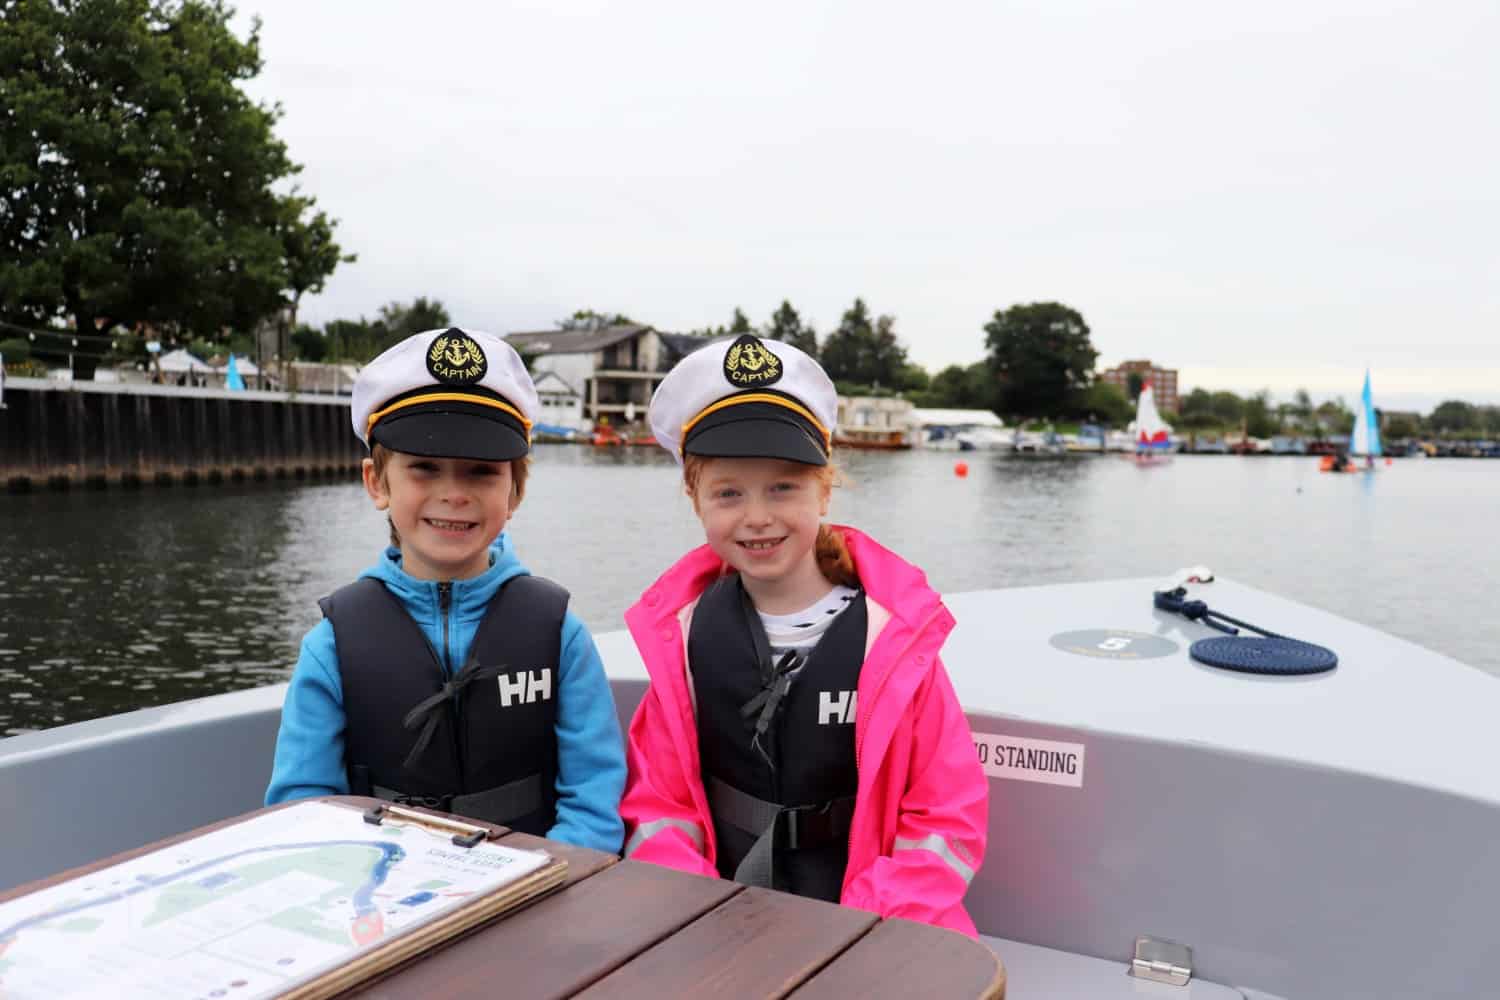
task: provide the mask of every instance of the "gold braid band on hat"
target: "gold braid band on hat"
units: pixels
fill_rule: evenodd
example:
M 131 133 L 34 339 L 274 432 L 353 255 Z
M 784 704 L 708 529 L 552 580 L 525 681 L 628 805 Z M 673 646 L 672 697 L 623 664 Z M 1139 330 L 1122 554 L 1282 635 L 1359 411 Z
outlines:
M 523 425 L 529 444 L 532 421 L 527 419 L 514 407 L 503 401 L 487 397 L 460 393 L 432 393 L 410 397 L 391 404 L 371 414 L 367 422 L 366 436 L 368 437 L 378 420 L 398 410 L 415 405 L 437 402 L 460 402 L 488 406 L 498 409 L 515 417 Z
M 713 413 L 731 406 L 748 403 L 768 403 L 784 407 L 800 415 L 813 425 L 822 435 L 825 453 L 831 453 L 831 434 L 815 416 L 805 407 L 783 396 L 766 393 L 748 393 L 722 398 L 705 408 L 682 426 L 682 443 L 678 449 L 685 453 L 686 441 L 689 431 L 704 418 Z

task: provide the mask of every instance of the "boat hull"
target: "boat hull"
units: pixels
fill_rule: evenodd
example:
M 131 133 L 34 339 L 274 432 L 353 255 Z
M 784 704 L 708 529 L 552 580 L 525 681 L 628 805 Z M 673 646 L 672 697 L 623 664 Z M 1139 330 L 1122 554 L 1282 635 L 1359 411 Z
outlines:
M 976 924 L 1001 952 L 1015 941 L 1018 966 L 1039 962 L 1032 983 L 1011 976 L 1016 995 L 1049 998 L 1116 995 L 1082 988 L 1086 970 L 1124 969 L 1135 936 L 1150 934 L 1193 946 L 1197 978 L 1232 986 L 1257 997 L 1474 996 L 1491 975 L 1491 912 L 1500 884 L 1500 782 L 1487 768 L 1500 752 L 1492 721 L 1500 706 L 1500 681 L 1430 652 L 1323 612 L 1221 581 L 1204 594 L 1214 607 L 1336 649 L 1341 667 L 1315 679 L 1250 677 L 1214 670 L 1190 660 L 1186 647 L 1209 629 L 1151 608 L 1152 580 L 956 594 L 946 599 L 959 622 L 943 653 L 990 781 L 989 852 L 966 897 Z M 0 889 L 257 807 L 268 777 L 284 685 L 136 712 L 0 741 L 0 802 L 25 804 L 7 811 Z M 627 633 L 597 637 L 623 725 L 647 687 L 645 671 Z M 1394 954 L 1442 955 L 1442 962 L 1391 963 Z M 1441 716 L 1412 706 L 1444 705 Z M 1063 755 L 1026 757 L 1039 747 Z M 1119 974 L 1122 997 L 1134 981 Z

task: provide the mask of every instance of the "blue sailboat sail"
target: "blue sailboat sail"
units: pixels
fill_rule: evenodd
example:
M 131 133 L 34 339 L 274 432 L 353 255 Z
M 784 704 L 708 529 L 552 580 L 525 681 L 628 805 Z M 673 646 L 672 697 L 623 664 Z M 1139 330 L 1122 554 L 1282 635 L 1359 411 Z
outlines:
M 245 390 L 246 386 L 239 372 L 234 354 L 230 352 L 226 369 L 226 390 Z
M 1376 457 L 1383 455 L 1378 422 L 1372 399 L 1370 376 L 1367 369 L 1365 376 L 1359 409 L 1356 413 L 1351 438 L 1350 454 L 1354 455 Z

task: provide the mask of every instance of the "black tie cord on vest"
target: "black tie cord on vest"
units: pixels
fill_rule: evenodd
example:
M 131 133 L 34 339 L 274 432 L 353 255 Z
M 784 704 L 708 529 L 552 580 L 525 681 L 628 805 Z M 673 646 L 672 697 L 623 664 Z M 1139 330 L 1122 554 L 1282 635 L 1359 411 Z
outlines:
M 775 771 L 775 764 L 763 746 L 762 741 L 779 711 L 791 685 L 791 673 L 801 666 L 801 659 L 795 651 L 788 650 L 771 669 L 769 682 L 763 669 L 762 676 L 764 688 L 740 709 L 740 717 L 747 720 L 758 712 L 751 744 L 771 769 Z
M 421 727 L 421 732 L 402 765 L 408 769 L 414 767 L 426 750 L 442 718 L 442 707 L 450 701 L 455 701 L 466 686 L 473 682 L 493 679 L 508 671 L 509 667 L 503 664 L 486 667 L 480 666 L 475 655 L 471 653 L 469 660 L 456 676 L 444 683 L 441 690 L 425 698 L 409 711 L 403 719 L 402 725 L 408 732 Z
M 787 650 L 779 660 L 774 661 L 763 624 L 741 580 L 739 585 L 742 609 L 756 652 L 762 690 L 740 708 L 740 717 L 745 720 L 757 715 L 751 745 L 771 769 L 775 772 L 775 763 L 762 742 L 780 710 L 791 685 L 791 674 L 802 665 L 802 657 L 794 650 Z

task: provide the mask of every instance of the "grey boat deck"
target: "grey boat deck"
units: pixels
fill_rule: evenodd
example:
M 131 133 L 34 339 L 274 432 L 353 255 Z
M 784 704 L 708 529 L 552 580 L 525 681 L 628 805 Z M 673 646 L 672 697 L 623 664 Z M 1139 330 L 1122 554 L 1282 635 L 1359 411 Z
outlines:
M 1016 997 L 1328 998 L 1389 996 L 1468 997 L 1485 994 L 1497 950 L 1490 926 L 1500 887 L 1500 729 L 1500 681 L 1468 666 L 1336 616 L 1224 580 L 1194 590 L 1214 607 L 1266 628 L 1332 647 L 1341 657 L 1337 671 L 1302 679 L 1232 675 L 1191 661 L 1186 647 L 1211 630 L 1152 609 L 1153 579 L 956 594 L 946 600 L 960 622 L 943 653 L 976 739 L 1019 745 L 1032 740 L 1075 747 L 1081 765 L 1073 775 L 992 767 L 989 853 L 967 896 L 975 921 L 1005 962 Z M 0 741 L 0 801 L 6 805 L 0 888 L 256 807 L 266 784 L 283 688 L 278 686 L 138 712 Z M 1188 988 L 1147 983 L 1124 975 L 1137 935 L 1167 938 L 1193 946 L 1196 978 Z M 644 689 L 645 673 L 625 632 L 598 637 L 623 720 L 628 718 Z M 1176 646 L 1157 657 L 1134 656 L 1148 638 Z M 1058 635 L 1101 629 L 1089 642 Z

